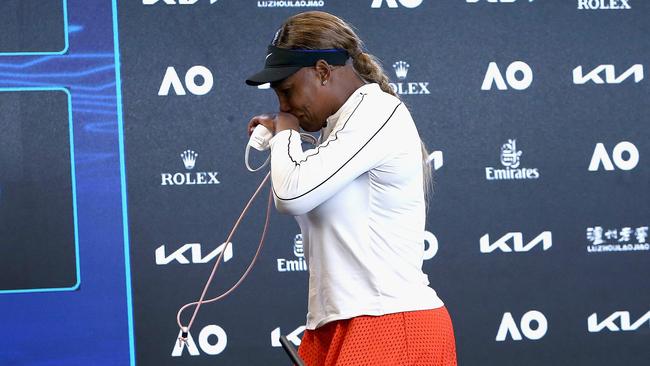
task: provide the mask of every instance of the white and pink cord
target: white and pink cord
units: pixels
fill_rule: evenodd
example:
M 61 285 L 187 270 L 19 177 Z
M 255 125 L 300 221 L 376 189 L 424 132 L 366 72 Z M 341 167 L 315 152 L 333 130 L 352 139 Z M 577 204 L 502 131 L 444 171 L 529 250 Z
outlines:
M 204 287 L 201 295 L 198 301 L 189 303 L 180 308 L 177 314 L 177 323 L 181 330 L 181 337 L 179 337 L 179 342 L 186 342 L 191 327 L 196 317 L 201 305 L 217 301 L 225 297 L 235 290 L 240 285 L 250 272 L 258 258 L 262 248 L 269 224 L 270 215 L 272 200 L 272 189 L 270 189 L 268 199 L 264 227 L 260 239 L 257 250 L 247 269 L 240 278 L 231 288 L 215 298 L 204 300 L 205 296 L 218 268 L 226 248 L 220 253 L 216 260 L 211 273 Z M 239 216 L 225 242 L 226 243 L 231 243 L 232 238 L 239 225 L 253 202 L 260 192 L 265 184 L 269 179 L 270 173 L 267 174 L 251 197 Z M 187 308 L 195 305 L 194 311 L 190 320 L 187 326 L 183 326 L 181 319 L 182 312 Z

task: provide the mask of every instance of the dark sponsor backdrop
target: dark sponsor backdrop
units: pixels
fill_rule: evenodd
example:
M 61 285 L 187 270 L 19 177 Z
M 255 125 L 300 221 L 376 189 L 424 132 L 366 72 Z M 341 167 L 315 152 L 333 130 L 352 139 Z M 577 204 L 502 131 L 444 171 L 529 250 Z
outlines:
M 252 274 L 232 295 L 217 303 L 203 306 L 192 328 L 189 346 L 180 346 L 175 318 L 179 306 L 197 299 L 220 251 L 225 258 L 207 297 L 220 295 L 240 277 L 254 254 L 263 224 L 267 186 L 229 245 L 223 244 L 232 224 L 265 173 L 250 173 L 244 168 L 245 124 L 252 115 L 278 109 L 274 91 L 245 86 L 244 79 L 263 65 L 266 47 L 280 24 L 289 16 L 309 9 L 330 11 L 354 24 L 368 51 L 378 57 L 413 116 L 436 169 L 426 228 L 424 270 L 451 314 L 455 329 L 459 364 L 594 365 L 645 365 L 650 357 L 649 258 L 650 194 L 648 104 L 650 4 L 639 0 L 496 1 L 366 0 L 351 1 L 113 0 L 112 7 L 101 1 L 7 2 L 12 15 L 1 26 L 7 40 L 0 48 L 0 87 L 67 88 L 71 94 L 73 143 L 66 147 L 54 129 L 34 158 L 32 132 L 20 127 L 45 114 L 40 130 L 44 136 L 65 110 L 47 96 L 33 102 L 33 111 L 4 118 L 0 165 L 0 206 L 7 191 L 2 181 L 23 179 L 31 167 L 44 166 L 71 181 L 58 187 L 50 177 L 39 181 L 52 193 L 43 199 L 44 214 L 77 183 L 79 286 L 69 291 L 0 292 L 3 330 L 14 334 L 0 350 L 1 364 L 275 365 L 289 364 L 276 338 L 283 333 L 297 345 L 302 334 L 307 304 L 307 276 L 298 226 L 293 219 L 273 212 L 266 244 Z M 50 160 L 68 150 L 72 155 L 74 172 L 56 169 Z M 2 283 L 19 283 L 7 267 L 2 267 Z M 19 255 L 26 258 L 27 235 L 12 233 L 25 250 Z M 34 274 L 60 273 L 43 264 Z M 31 232 L 45 235 L 42 227 L 34 224 Z M 71 218 L 60 210 L 57 220 Z M 72 245 L 61 233 L 58 241 Z
M 586 318 L 596 312 L 598 323 L 618 309 L 628 310 L 633 322 L 647 312 L 648 286 L 637 277 L 648 272 L 648 251 L 588 253 L 587 228 L 599 226 L 621 233 L 624 227 L 641 228 L 641 242 L 649 211 L 648 174 L 647 82 L 630 76 L 614 84 L 606 69 L 588 74 L 601 65 L 614 65 L 614 80 L 634 65 L 648 66 L 648 5 L 636 0 L 628 9 L 600 9 L 601 3 L 558 2 L 370 1 L 331 1 L 298 3 L 324 6 L 282 7 L 296 2 L 250 1 L 199 1 L 192 5 L 130 2 L 119 2 L 120 50 L 123 64 L 125 128 L 136 330 L 137 358 L 143 364 L 281 364 L 286 356 L 277 348 L 272 348 L 273 330 L 299 335 L 305 314 L 306 272 L 279 272 L 277 259 L 296 259 L 291 250 L 298 227 L 291 219 L 275 215 L 262 259 L 243 288 L 219 304 L 204 306 L 191 332 L 195 342 L 203 326 L 218 325 L 227 335 L 227 347 L 214 356 L 197 346 L 194 356 L 188 348 L 172 356 L 173 342 L 178 333 L 174 318 L 177 307 L 198 297 L 213 262 L 192 264 L 190 248 L 183 252 L 190 263 L 157 264 L 152 253 L 164 243 L 167 255 L 189 243 L 200 243 L 204 255 L 222 242 L 238 212 L 262 175 L 249 173 L 243 168 L 244 125 L 253 114 L 277 109 L 273 91 L 247 87 L 242 80 L 262 66 L 266 46 L 285 17 L 306 10 L 327 10 L 353 23 L 369 51 L 380 58 L 415 119 L 424 142 L 444 157 L 434 177 L 436 192 L 431 203 L 426 229 L 438 240 L 438 253 L 423 264 L 432 284 L 447 305 L 455 324 L 460 364 L 566 364 L 643 363 L 650 355 L 643 345 L 649 335 L 647 325 L 636 330 L 589 332 Z M 252 255 L 263 216 L 261 200 L 234 241 L 233 258 L 224 264 L 212 294 L 236 280 Z M 638 150 L 639 160 L 633 169 L 588 171 L 597 143 L 602 143 L 611 159 L 615 145 L 627 140 Z M 219 185 L 164 185 L 163 173 L 191 173 L 218 170 Z M 195 169 L 186 169 L 180 156 L 186 149 L 198 153 Z M 207 69 L 213 84 L 207 93 L 198 89 L 211 83 L 189 70 L 199 65 Z M 168 68 L 173 67 L 185 95 L 171 86 Z M 489 179 L 485 176 L 525 174 L 529 179 Z M 208 343 L 219 344 L 224 336 L 212 335 Z M 633 233 L 627 241 L 611 240 L 616 243 L 639 242 Z M 574 80 L 574 69 L 580 65 L 584 70 Z M 507 166 L 524 172 L 503 173 Z M 400 60 L 409 66 L 393 68 Z M 186 85 L 186 72 L 194 81 Z M 621 160 L 633 159 L 624 152 Z

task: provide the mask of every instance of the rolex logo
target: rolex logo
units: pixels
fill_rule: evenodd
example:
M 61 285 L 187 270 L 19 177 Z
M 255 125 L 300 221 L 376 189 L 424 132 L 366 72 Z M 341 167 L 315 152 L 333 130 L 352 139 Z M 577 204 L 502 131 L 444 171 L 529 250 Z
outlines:
M 161 185 L 164 186 L 199 185 L 214 185 L 221 184 L 217 176 L 219 172 L 213 171 L 194 172 L 184 171 L 186 172 L 165 173 L 161 173 Z M 187 149 L 180 154 L 184 167 L 188 170 L 193 170 L 195 166 L 198 155 L 195 151 Z
M 406 77 L 408 72 L 409 66 L 409 64 L 403 61 L 398 61 L 393 64 L 393 67 L 395 71 L 396 75 L 399 80 L 404 80 Z
M 195 165 L 197 156 L 199 154 L 191 150 L 187 150 L 180 154 L 180 155 L 184 164 L 185 168 L 189 170 L 193 169 Z
M 419 94 L 430 94 L 430 91 L 428 90 L 429 82 L 424 81 L 412 81 L 408 82 L 404 81 L 406 79 L 409 69 L 410 65 L 406 62 L 402 61 L 398 61 L 393 64 L 393 68 L 395 71 L 396 76 L 398 80 L 396 83 L 389 83 L 390 86 L 396 94 L 402 95 Z

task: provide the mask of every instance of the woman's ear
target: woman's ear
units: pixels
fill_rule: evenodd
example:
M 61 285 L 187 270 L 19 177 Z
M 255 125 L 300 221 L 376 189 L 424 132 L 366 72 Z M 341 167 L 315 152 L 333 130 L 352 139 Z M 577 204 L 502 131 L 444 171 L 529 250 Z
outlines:
M 331 74 L 331 70 L 330 66 L 326 61 L 321 59 L 316 62 L 315 67 L 316 73 L 320 80 L 321 85 L 326 85 L 330 78 Z

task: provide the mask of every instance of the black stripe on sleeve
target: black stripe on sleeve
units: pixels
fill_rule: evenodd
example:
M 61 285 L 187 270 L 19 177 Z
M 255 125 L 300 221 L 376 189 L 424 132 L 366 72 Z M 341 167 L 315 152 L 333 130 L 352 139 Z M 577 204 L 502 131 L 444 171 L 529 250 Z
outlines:
M 288 139 L 287 149 L 287 153 L 292 162 L 297 166 L 300 164 L 294 160 L 290 153 L 290 148 L 291 138 L 293 130 L 294 129 L 290 129 L 290 135 Z
M 364 149 L 367 145 L 385 126 L 390 120 L 393 116 L 397 109 L 402 103 L 400 102 L 394 109 L 390 115 L 378 130 L 365 142 L 363 146 L 361 146 L 359 150 L 355 153 L 332 174 L 322 182 L 306 192 L 300 195 L 290 198 L 282 198 L 278 196 L 273 188 L 273 192 L 276 198 L 283 201 L 287 201 L 296 199 L 306 195 L 310 193 L 319 187 L 330 179 L 335 175 L 355 157 L 360 152 Z

